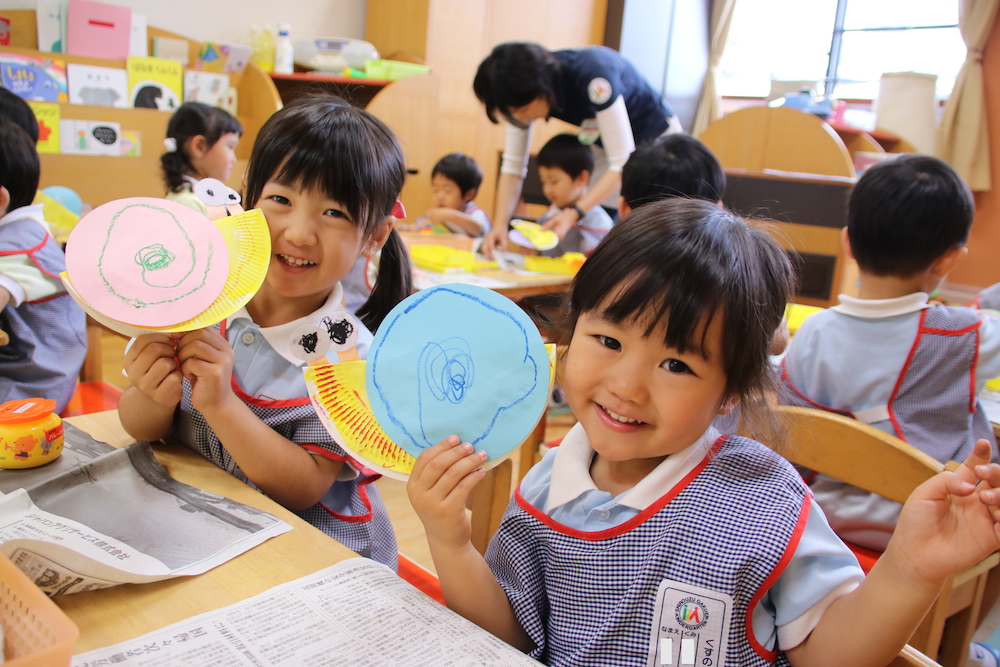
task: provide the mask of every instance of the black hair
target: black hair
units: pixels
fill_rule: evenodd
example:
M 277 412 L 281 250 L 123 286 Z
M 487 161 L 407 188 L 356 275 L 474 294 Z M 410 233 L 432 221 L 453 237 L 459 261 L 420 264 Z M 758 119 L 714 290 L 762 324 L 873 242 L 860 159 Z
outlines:
M 33 142 L 37 143 L 39 135 L 39 129 L 38 122 L 30 105 L 23 99 L 5 88 L 0 88 L 0 116 L 4 116 L 12 120 L 27 133 Z
M 594 166 L 594 158 L 591 148 L 580 143 L 577 135 L 571 134 L 558 134 L 549 139 L 540 150 L 536 159 L 537 167 L 557 168 L 567 173 L 574 181 L 585 171 L 592 174 Z
M 687 197 L 701 199 L 715 203 L 721 201 L 726 185 L 726 179 L 721 165 L 708 147 L 697 139 L 689 135 L 678 133 L 668 135 L 648 144 L 639 147 L 631 154 L 622 171 L 621 195 L 629 206 L 634 209 L 651 202 L 672 197 Z
M 481 184 L 483 176 L 482 170 L 474 159 L 462 153 L 451 153 L 441 158 L 432 169 L 431 179 L 440 174 L 454 182 L 459 188 L 464 198 L 470 189 L 474 191 L 473 197 Z
M 609 322 L 644 327 L 646 337 L 662 333 L 665 345 L 683 352 L 694 351 L 705 354 L 705 336 L 714 317 L 722 317 L 722 366 L 727 378 L 726 395 L 741 400 L 741 418 L 750 433 L 776 437 L 766 397 L 773 383 L 769 368 L 769 347 L 773 334 L 780 324 L 793 286 L 793 269 L 786 255 L 762 228 L 749 226 L 742 218 L 706 201 L 673 197 L 642 206 L 620 220 L 589 256 L 574 280 L 555 342 L 568 345 L 580 314 L 596 311 Z
M 552 53 L 536 43 L 520 42 L 508 42 L 497 45 L 489 55 L 479 65 L 473 84 L 474 91 L 478 99 L 485 105 L 488 118 L 494 123 L 498 123 L 497 112 L 512 124 L 521 128 L 526 126 L 511 115 L 511 109 L 525 106 L 541 96 L 545 97 L 551 110 L 557 109 L 557 88 L 561 64 Z
M 196 102 L 188 102 L 181 105 L 168 121 L 167 136 L 176 142 L 176 150 L 165 152 L 160 159 L 165 181 L 170 192 L 178 192 L 186 187 L 185 175 L 192 175 L 195 171 L 187 151 L 187 147 L 191 139 L 197 136 L 204 136 L 208 150 L 225 134 L 232 133 L 242 136 L 243 128 L 239 121 L 225 110 Z
M 406 169 L 402 150 L 392 131 L 381 121 L 371 114 L 329 95 L 299 97 L 271 116 L 262 127 L 254 144 L 247 170 L 244 203 L 248 209 L 255 207 L 266 183 L 272 180 L 282 185 L 317 190 L 343 205 L 351 219 L 361 229 L 364 240 L 370 239 L 391 213 L 404 184 Z M 382 250 L 378 278 L 370 297 L 355 314 L 373 332 L 393 307 L 412 292 L 412 275 L 407 251 L 399 234 L 393 229 Z
M 0 185 L 8 190 L 10 198 L 6 213 L 31 204 L 34 200 L 38 187 L 40 176 L 40 164 L 35 145 L 31 138 L 16 122 L 5 116 L 0 116 Z
M 953 168 L 941 160 L 927 155 L 907 154 L 880 163 L 868 169 L 854 187 L 849 199 L 847 228 L 851 250 L 861 270 L 880 276 L 908 277 L 925 270 L 950 249 L 964 245 L 968 237 L 974 215 L 974 201 L 968 186 Z

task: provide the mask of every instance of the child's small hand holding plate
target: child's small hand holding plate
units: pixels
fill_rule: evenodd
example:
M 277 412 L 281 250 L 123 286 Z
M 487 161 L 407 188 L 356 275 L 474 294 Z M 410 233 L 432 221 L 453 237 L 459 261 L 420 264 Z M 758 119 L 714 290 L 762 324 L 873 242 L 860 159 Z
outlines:
M 520 220 L 512 220 L 511 224 L 512 228 L 508 233 L 508 239 L 521 246 L 542 251 L 554 248 L 559 244 L 559 238 L 554 231 L 544 229 L 537 223 Z

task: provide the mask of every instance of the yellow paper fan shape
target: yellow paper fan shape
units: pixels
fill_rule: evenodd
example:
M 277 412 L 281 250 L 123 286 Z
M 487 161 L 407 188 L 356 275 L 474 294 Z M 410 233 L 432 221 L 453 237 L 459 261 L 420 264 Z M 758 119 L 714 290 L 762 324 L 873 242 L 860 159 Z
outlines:
M 337 363 L 323 363 L 311 365 L 304 369 L 305 380 L 312 404 L 325 428 L 347 452 L 355 457 L 365 466 L 389 478 L 406 481 L 417 459 L 406 452 L 388 437 L 379 425 L 371 409 L 367 392 L 366 361 L 346 361 Z M 546 344 L 550 366 L 549 385 L 554 381 L 556 362 L 556 345 Z M 506 456 L 490 461 L 485 467 L 489 468 L 499 464 Z
M 263 283 L 269 264 L 271 252 L 270 235 L 264 215 L 259 208 L 211 221 L 222 233 L 229 255 L 229 273 L 221 293 L 210 306 L 193 318 L 174 325 L 163 327 L 138 327 L 112 319 L 94 310 L 79 294 L 73 286 L 71 277 L 65 272 L 59 274 L 67 291 L 88 315 L 107 328 L 129 337 L 136 337 L 151 332 L 170 333 L 191 331 L 211 326 L 225 319 L 246 305 Z
M 325 427 L 349 453 L 357 457 L 363 464 L 388 477 L 404 481 L 411 472 L 416 459 L 396 445 L 382 430 L 370 408 L 366 386 L 366 361 L 353 361 L 333 364 L 328 363 L 309 366 L 304 372 L 309 395 L 318 414 Z

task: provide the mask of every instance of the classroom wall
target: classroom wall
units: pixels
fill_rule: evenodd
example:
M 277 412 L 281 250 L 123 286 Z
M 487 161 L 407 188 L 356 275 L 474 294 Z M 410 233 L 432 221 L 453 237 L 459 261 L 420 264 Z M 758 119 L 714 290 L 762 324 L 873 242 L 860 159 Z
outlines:
M 279 22 L 289 23 L 293 40 L 302 37 L 347 37 L 363 39 L 365 26 L 366 0 L 335 0 L 323 2 L 312 0 L 285 0 L 279 3 L 271 0 L 174 0 L 167 2 L 160 0 L 112 0 L 113 4 L 130 7 L 136 12 L 146 15 L 148 24 L 199 41 L 213 40 L 245 43 L 251 26 L 273 25 Z M 4 9 L 35 9 L 35 0 L 0 0 Z
M 984 51 L 983 64 L 988 122 L 992 172 L 992 191 L 976 194 L 976 215 L 968 243 L 969 256 L 949 277 L 950 283 L 981 288 L 1000 282 L 1000 271 L 997 260 L 1000 255 L 1000 17 L 998 17 Z

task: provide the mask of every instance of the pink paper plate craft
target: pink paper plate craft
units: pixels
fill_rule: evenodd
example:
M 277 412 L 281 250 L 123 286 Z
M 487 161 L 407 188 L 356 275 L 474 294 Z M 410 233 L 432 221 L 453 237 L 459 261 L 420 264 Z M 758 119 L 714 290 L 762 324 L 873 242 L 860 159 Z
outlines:
M 212 304 L 221 293 L 229 273 L 229 256 L 222 233 L 202 215 L 182 205 L 167 200 L 151 198 L 130 198 L 109 202 L 93 210 L 75 226 L 68 240 L 66 250 L 67 270 L 79 295 L 96 311 L 118 321 L 139 326 L 168 326 L 193 318 Z

